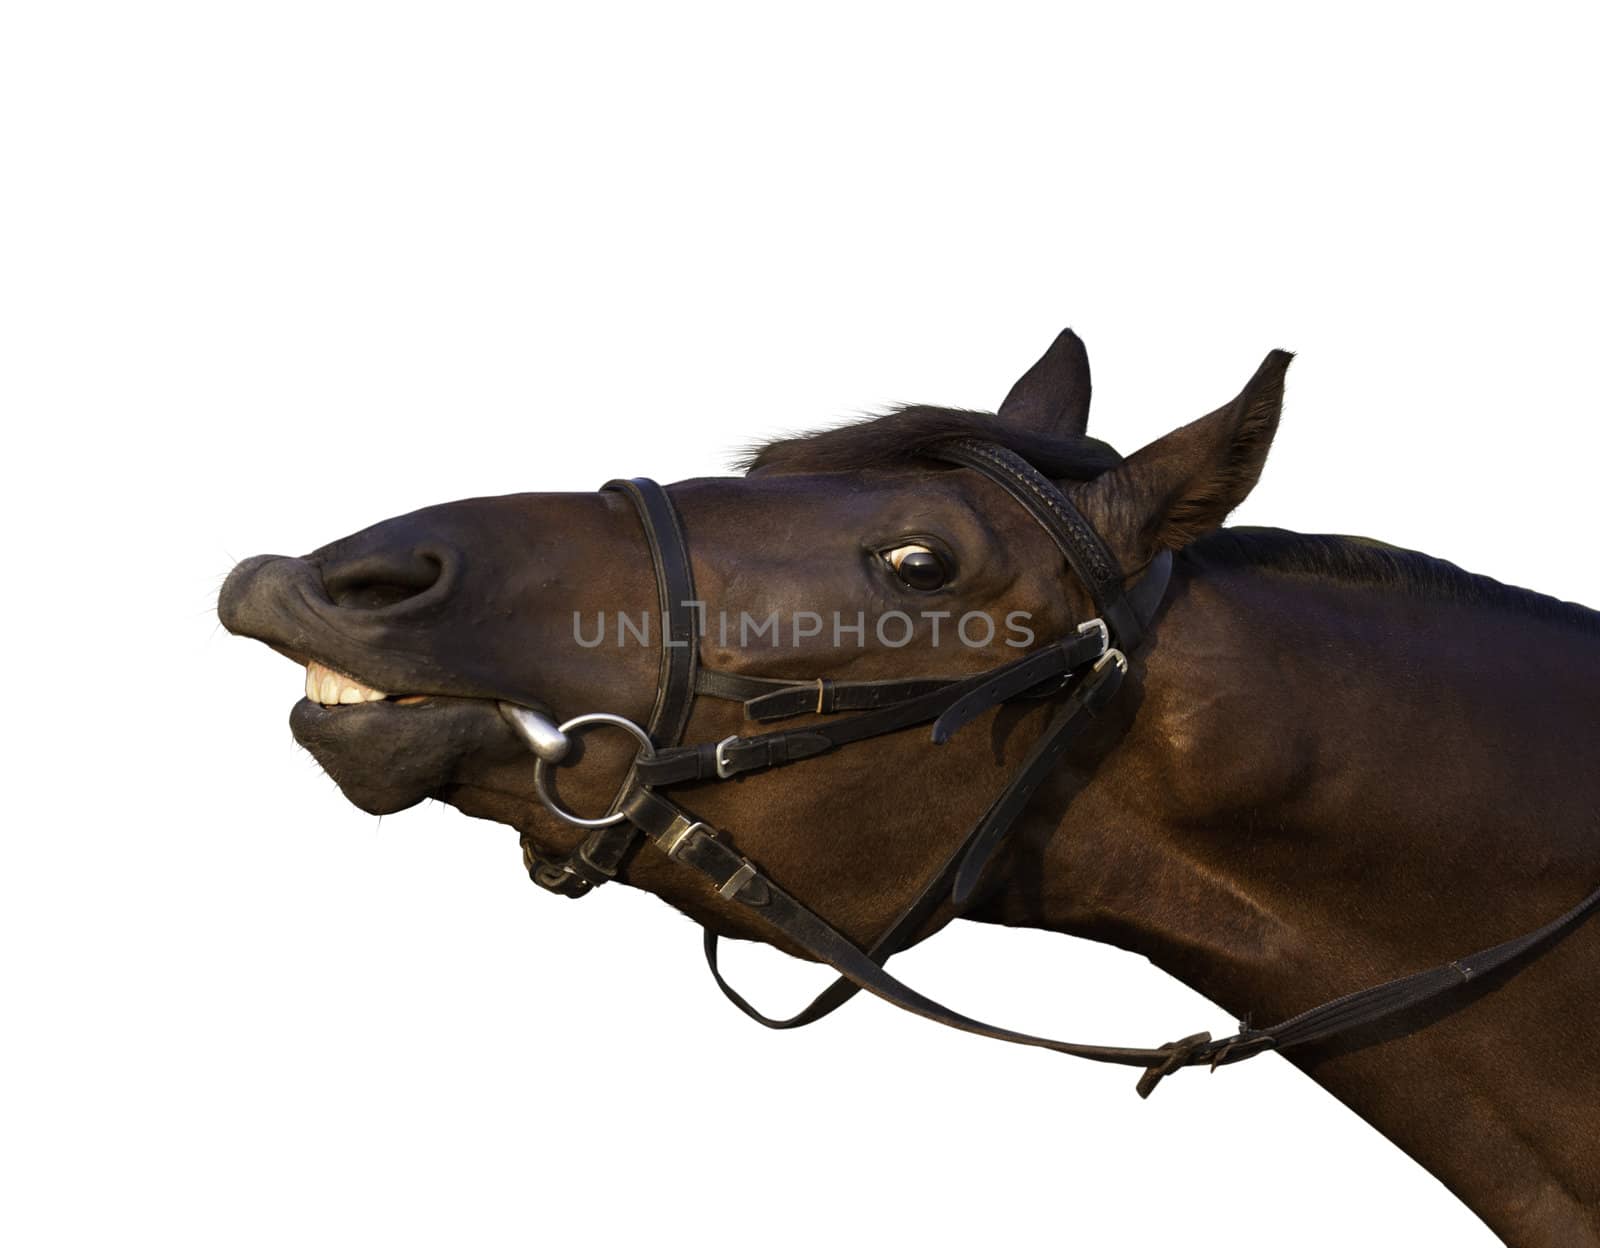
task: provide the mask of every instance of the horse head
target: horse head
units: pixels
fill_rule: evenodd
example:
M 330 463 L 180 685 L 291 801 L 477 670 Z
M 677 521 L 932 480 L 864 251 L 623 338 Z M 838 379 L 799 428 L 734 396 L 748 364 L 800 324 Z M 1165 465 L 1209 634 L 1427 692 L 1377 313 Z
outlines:
M 862 988 L 953 1028 L 1143 1069 L 1143 1093 L 1177 1069 L 1282 1051 L 1437 1173 L 1507 1238 L 1524 1244 L 1600 1243 L 1600 1162 L 1591 1142 L 1600 1084 L 1593 1062 L 1595 950 L 1574 935 L 1600 898 L 1573 899 L 1600 876 L 1600 782 L 1586 752 L 1600 695 L 1596 616 L 1376 542 L 1219 528 L 1257 482 L 1277 428 L 1289 355 L 1273 351 L 1233 400 L 1124 458 L 1086 432 L 1091 382 L 1081 342 L 1065 331 L 992 414 L 921 406 L 755 449 L 742 476 L 458 501 L 389 520 L 300 558 L 262 556 L 240 563 L 221 590 L 220 615 L 229 631 L 262 640 L 307 670 L 290 728 L 356 805 L 381 814 L 433 797 L 517 829 L 534 880 L 572 897 L 615 879 L 653 892 L 705 925 L 713 973 L 717 936 L 754 938 L 837 969 L 840 980 L 785 1026 L 814 1021 Z M 1241 1017 L 1282 1021 L 1140 1049 L 1052 1041 L 976 1022 L 914 992 L 883 967 L 888 957 L 959 917 L 1060 930 L 1132 948 Z
M 1179 548 L 1218 525 L 1254 486 L 1277 424 L 1288 354 L 1274 351 L 1236 399 L 1125 459 L 1086 432 L 1091 380 L 1082 341 L 1067 330 L 1008 393 L 995 414 L 918 406 L 751 451 L 744 476 L 690 480 L 670 487 L 695 585 L 695 648 L 701 670 L 791 686 L 797 709 L 822 710 L 836 687 L 957 680 L 1013 660 L 1096 615 L 1092 596 L 1032 517 L 989 478 L 937 458 L 938 447 L 973 438 L 1014 451 L 1070 495 L 1131 579 L 1160 551 Z M 390 519 L 301 557 L 259 556 L 240 563 L 221 590 L 219 613 L 229 631 L 263 641 L 306 669 L 305 694 L 289 716 L 294 735 L 358 807 L 389 814 L 431 797 L 518 828 L 534 862 L 567 859 L 585 836 L 538 801 L 534 757 L 507 710 L 521 706 L 550 721 L 601 711 L 644 725 L 657 698 L 664 614 L 645 532 L 623 491 L 465 499 Z M 696 813 L 738 832 L 741 846 L 797 890 L 822 898 L 844 931 L 869 942 L 993 797 L 1050 713 L 1046 701 L 1006 707 L 987 733 L 972 729 L 931 752 L 923 733 L 889 733 L 792 768 L 695 793 Z M 638 746 L 626 733 L 586 732 L 549 782 L 565 809 L 599 815 L 620 787 Z M 648 855 L 634 855 L 616 875 L 658 893 L 720 931 L 771 939 L 724 899 Z M 748 702 L 695 697 L 685 739 L 719 741 L 751 729 Z

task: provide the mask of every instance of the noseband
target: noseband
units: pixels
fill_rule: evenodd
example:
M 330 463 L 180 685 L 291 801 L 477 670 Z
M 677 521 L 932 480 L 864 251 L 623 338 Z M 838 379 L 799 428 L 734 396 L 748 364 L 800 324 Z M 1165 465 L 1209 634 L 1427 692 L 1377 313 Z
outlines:
M 1030 799 L 1071 745 L 1116 694 L 1164 599 L 1172 570 L 1172 552 L 1158 554 L 1131 585 L 1103 540 L 1056 485 L 1013 451 L 979 439 L 955 439 L 930 449 L 929 457 L 976 471 L 1006 490 L 1043 528 L 1094 601 L 1099 616 L 1021 658 L 963 678 L 865 681 L 780 680 L 709 669 L 699 664 L 694 585 L 681 523 L 664 489 L 649 479 L 615 480 L 603 487 L 626 495 L 639 515 L 649 545 L 664 628 L 656 698 L 645 728 L 610 714 L 586 714 L 557 725 L 536 711 L 502 702 L 501 710 L 535 753 L 535 790 L 552 814 L 590 833 L 569 856 L 555 861 L 541 856 L 524 837 L 524 854 L 532 879 L 547 889 L 575 898 L 614 878 L 638 840 L 648 839 L 670 859 L 705 877 L 720 897 L 737 905 L 840 976 L 801 1012 L 785 1020 L 765 1017 L 728 984 L 717 966 L 717 936 L 707 929 L 704 952 L 717 986 L 746 1014 L 770 1028 L 788 1029 L 818 1020 L 864 989 L 911 1013 L 971 1033 L 1097 1061 L 1144 1068 L 1137 1090 L 1146 1097 L 1165 1076 L 1189 1065 L 1228 1065 L 1264 1052 L 1324 1040 L 1450 992 L 1536 949 L 1600 907 L 1600 890 L 1536 931 L 1453 962 L 1347 995 L 1262 1030 L 1248 1027 L 1220 1040 L 1202 1032 L 1157 1048 L 1089 1045 L 1019 1033 L 968 1018 L 914 991 L 883 969 L 889 957 L 907 946 L 947 898 L 958 913 L 969 907 L 978 883 Z M 1055 713 L 996 799 L 875 945 L 864 951 L 779 886 L 717 830 L 662 793 L 678 785 L 715 782 L 812 758 L 860 741 L 932 723 L 931 742 L 940 744 L 990 709 L 1020 698 L 1059 700 Z M 566 758 L 572 733 L 604 726 L 631 733 L 640 748 L 606 814 L 586 819 L 562 807 L 550 791 L 549 772 Z M 699 745 L 680 745 L 696 695 L 743 702 L 747 718 L 762 724 L 799 715 L 853 715 Z

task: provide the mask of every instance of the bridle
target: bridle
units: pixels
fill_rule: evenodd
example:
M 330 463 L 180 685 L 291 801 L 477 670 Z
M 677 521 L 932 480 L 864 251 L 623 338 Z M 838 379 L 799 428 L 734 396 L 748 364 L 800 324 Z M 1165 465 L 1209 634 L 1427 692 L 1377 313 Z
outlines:
M 1153 1049 L 1083 1044 L 1011 1031 L 966 1017 L 916 992 L 883 969 L 948 899 L 959 913 L 971 903 L 977 884 L 1031 798 L 1069 748 L 1119 690 L 1133 654 L 1153 627 L 1171 577 L 1173 553 L 1164 550 L 1130 583 L 1104 541 L 1056 485 L 1013 451 L 986 441 L 960 437 L 924 451 L 928 457 L 978 472 L 1005 490 L 1043 528 L 1092 597 L 1099 614 L 1072 632 L 1011 662 L 958 680 L 910 679 L 869 681 L 779 680 L 709 669 L 699 664 L 695 591 L 683 529 L 665 490 L 650 479 L 614 480 L 603 488 L 625 494 L 637 511 L 649 546 L 663 624 L 658 690 L 646 727 L 611 714 L 590 713 L 556 724 L 537 711 L 503 702 L 500 708 L 536 755 L 535 785 L 550 812 L 589 833 L 565 859 L 546 859 L 524 836 L 524 856 L 535 883 L 573 898 L 613 879 L 636 844 L 646 839 L 673 861 L 705 877 L 717 892 L 840 976 L 802 1011 L 784 1020 L 763 1016 L 728 983 L 718 968 L 716 934 L 706 929 L 704 954 L 717 985 L 739 1009 L 765 1026 L 786 1030 L 818 1020 L 864 989 L 909 1012 L 967 1032 L 1101 1062 L 1144 1068 L 1137 1090 L 1146 1097 L 1165 1076 L 1190 1065 L 1218 1066 L 1331 1038 L 1456 990 L 1542 946 L 1600 907 L 1600 889 L 1563 915 L 1530 933 L 1446 964 L 1339 997 L 1272 1026 L 1214 1039 L 1205 1031 Z M 1019 698 L 1056 699 L 1056 712 L 988 809 L 877 942 L 865 951 L 788 893 L 717 831 L 663 792 L 679 785 L 720 781 L 809 759 L 863 740 L 932 723 L 931 740 L 939 745 L 984 713 Z M 585 819 L 564 808 L 549 791 L 549 772 L 566 758 L 572 733 L 603 725 L 631 733 L 640 748 L 606 814 Z M 747 718 L 763 724 L 805 714 L 823 721 L 696 745 L 680 745 L 696 695 L 743 702 Z

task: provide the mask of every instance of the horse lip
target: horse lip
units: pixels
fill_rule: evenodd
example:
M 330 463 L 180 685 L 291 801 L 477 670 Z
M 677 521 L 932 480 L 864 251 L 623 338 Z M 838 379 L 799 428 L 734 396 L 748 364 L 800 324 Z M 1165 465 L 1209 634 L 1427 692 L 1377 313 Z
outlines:
M 397 710 L 387 701 L 329 708 L 302 698 L 296 702 L 288 720 L 295 740 L 313 756 L 351 802 L 371 814 L 391 814 L 435 795 L 452 783 L 463 760 L 483 749 L 505 759 L 521 757 L 524 748 L 490 703 L 475 699 L 440 698 L 412 711 Z

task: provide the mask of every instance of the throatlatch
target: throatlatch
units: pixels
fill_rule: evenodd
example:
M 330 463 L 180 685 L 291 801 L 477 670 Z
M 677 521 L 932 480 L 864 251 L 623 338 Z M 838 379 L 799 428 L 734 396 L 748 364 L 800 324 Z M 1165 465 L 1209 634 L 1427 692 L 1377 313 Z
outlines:
M 1041 783 L 1122 684 L 1130 654 L 1147 638 L 1171 578 L 1173 555 L 1164 550 L 1130 583 L 1103 540 L 1056 485 L 1009 448 L 965 437 L 938 445 L 927 455 L 983 474 L 1019 502 L 1042 527 L 1090 594 L 1100 615 L 1068 635 L 997 668 L 954 680 L 785 681 L 711 670 L 699 666 L 693 578 L 681 526 L 664 488 L 645 478 L 611 481 L 604 488 L 626 494 L 641 519 L 654 565 L 664 628 L 657 694 L 647 728 L 608 714 L 581 715 L 557 726 L 537 711 L 502 703 L 502 710 L 534 751 L 536 791 L 553 814 L 591 832 L 572 854 L 561 860 L 544 859 L 524 837 L 524 856 L 533 880 L 548 889 L 575 898 L 612 879 L 639 838 L 646 837 L 669 858 L 707 878 L 719 896 L 740 906 L 841 976 L 802 1011 L 781 1021 L 761 1014 L 726 982 L 717 964 L 717 936 L 707 930 L 704 950 L 715 982 L 738 1008 L 767 1027 L 786 1029 L 817 1021 L 863 990 L 917 1015 L 973 1034 L 1144 1070 L 1137 1091 L 1146 1097 L 1164 1077 L 1188 1065 L 1218 1066 L 1344 1033 L 1452 991 L 1537 949 L 1600 907 L 1600 890 L 1538 930 L 1446 964 L 1338 998 L 1273 1026 L 1215 1039 L 1203 1032 L 1156 1048 L 1102 1046 L 1055 1040 L 1000 1028 L 961 1015 L 899 982 L 882 965 L 910 942 L 947 898 L 958 911 L 969 905 L 987 867 Z M 1057 710 L 1008 782 L 953 853 L 872 947 L 864 951 L 781 888 L 719 833 L 660 792 L 678 784 L 715 782 L 816 757 L 855 742 L 931 723 L 932 743 L 941 744 L 987 711 L 1020 697 L 1058 698 Z M 548 791 L 548 770 L 565 760 L 570 733 L 604 725 L 632 733 L 640 749 L 606 815 L 586 820 L 561 807 Z M 763 723 L 803 714 L 859 713 L 844 718 L 691 746 L 679 745 L 696 694 L 743 702 L 748 718 Z

